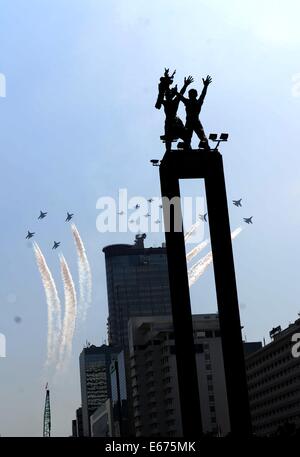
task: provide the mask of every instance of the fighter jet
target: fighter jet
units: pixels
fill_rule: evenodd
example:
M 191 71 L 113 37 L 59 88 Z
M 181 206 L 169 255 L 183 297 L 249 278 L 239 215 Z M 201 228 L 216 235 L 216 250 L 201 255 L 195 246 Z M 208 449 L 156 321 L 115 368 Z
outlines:
M 28 231 L 28 233 L 26 237 L 26 239 L 29 239 L 33 237 L 35 233 L 36 232 L 32 232 Z
M 141 207 L 139 206 L 141 205 L 137 204 L 135 205 L 135 209 L 137 209 Z
M 48 212 L 44 212 L 40 211 L 40 215 L 39 215 L 38 219 L 42 219 L 46 217 L 47 213 Z
M 205 215 L 199 214 L 200 221 L 201 220 L 207 222 L 207 213 L 203 214 Z
M 72 213 L 67 212 L 67 217 L 65 221 L 65 222 L 69 222 L 72 218 L 74 214 Z
M 241 204 L 242 198 L 238 200 L 233 200 L 233 204 L 238 207 L 239 207 L 243 206 Z
M 249 224 L 253 224 L 252 220 L 253 216 L 249 217 L 251 218 L 243 218 L 245 223 Z
M 60 243 L 61 242 L 58 242 L 54 241 L 54 245 L 53 245 L 52 249 L 57 249 L 59 247 Z
M 154 200 L 151 198 L 147 200 L 149 203 L 150 203 Z

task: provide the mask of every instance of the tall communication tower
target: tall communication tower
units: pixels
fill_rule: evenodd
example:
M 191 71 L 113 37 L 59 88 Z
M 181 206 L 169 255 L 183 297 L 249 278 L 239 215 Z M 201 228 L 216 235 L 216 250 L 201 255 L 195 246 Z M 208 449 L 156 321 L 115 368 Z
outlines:
M 44 411 L 43 430 L 43 437 L 50 437 L 51 435 L 51 418 L 50 399 L 50 391 L 48 388 L 48 383 L 47 383 L 45 388 L 46 392 L 45 405 Z

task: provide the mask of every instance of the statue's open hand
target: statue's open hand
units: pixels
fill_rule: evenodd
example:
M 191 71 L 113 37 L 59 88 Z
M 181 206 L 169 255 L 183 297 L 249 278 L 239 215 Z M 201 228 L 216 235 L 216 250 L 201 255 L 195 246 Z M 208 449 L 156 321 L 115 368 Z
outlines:
M 187 79 L 185 76 L 184 81 L 184 83 L 185 85 L 189 85 L 190 84 L 194 81 L 192 76 L 188 76 Z
M 202 79 L 204 86 L 208 86 L 212 81 L 212 78 L 208 75 L 205 80 L 203 77 Z

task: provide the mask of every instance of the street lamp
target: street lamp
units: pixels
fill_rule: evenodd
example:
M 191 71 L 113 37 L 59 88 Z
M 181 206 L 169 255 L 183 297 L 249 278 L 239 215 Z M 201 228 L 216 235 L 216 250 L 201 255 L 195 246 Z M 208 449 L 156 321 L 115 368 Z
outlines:
M 151 162 L 153 166 L 159 166 L 160 164 L 160 160 L 156 159 L 151 159 L 150 162 Z
M 228 141 L 229 134 L 227 133 L 221 133 L 219 138 L 218 139 L 218 134 L 214 133 L 211 133 L 209 136 L 209 140 L 210 140 L 216 143 L 216 145 L 214 149 L 216 151 L 218 149 L 220 142 L 224 142 Z

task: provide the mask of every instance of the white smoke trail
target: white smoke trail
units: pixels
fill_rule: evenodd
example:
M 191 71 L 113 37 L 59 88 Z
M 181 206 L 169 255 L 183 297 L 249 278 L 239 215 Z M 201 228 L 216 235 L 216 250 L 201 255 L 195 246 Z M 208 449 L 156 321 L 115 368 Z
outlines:
M 197 220 L 195 224 L 193 224 L 188 232 L 187 231 L 184 237 L 184 240 L 187 241 L 191 236 L 198 228 L 203 222 L 203 221 L 199 219 L 200 220 Z
M 66 366 L 70 359 L 72 351 L 72 347 L 73 339 L 75 328 L 77 308 L 77 303 L 76 292 L 73 280 L 67 263 L 63 255 L 60 255 L 61 274 L 64 286 L 65 304 L 65 310 L 62 333 L 61 337 L 60 354 L 59 360 L 58 369 L 60 369 L 64 366 Z
M 238 228 L 234 230 L 231 234 L 231 239 L 233 240 L 241 233 L 243 229 L 242 227 L 238 227 Z
M 200 259 L 197 263 L 193 265 L 188 272 L 189 284 L 189 286 L 193 285 L 206 270 L 213 260 L 212 251 L 209 252 L 209 253 Z M 233 241 L 241 232 L 243 227 L 238 227 L 238 228 L 234 230 L 231 234 L 231 237 Z
M 33 242 L 33 247 L 38 267 L 42 280 L 45 292 L 48 309 L 48 326 L 47 349 L 47 365 L 55 361 L 57 355 L 60 332 L 61 332 L 61 307 L 59 298 L 55 283 L 50 270 L 42 253 L 37 243 Z
M 190 251 L 188 253 L 186 256 L 187 260 L 187 262 L 189 262 L 199 253 L 210 243 L 210 240 L 206 239 L 208 240 L 205 240 Z
M 87 257 L 85 249 L 81 238 L 77 228 L 76 228 L 75 224 L 71 224 L 71 228 L 77 251 L 78 259 L 79 286 L 80 298 L 80 303 L 79 312 L 80 316 L 83 321 L 86 319 L 87 310 L 91 302 L 92 290 L 92 279 L 90 266 Z
M 205 271 L 212 261 L 212 253 L 210 250 L 210 252 L 198 261 L 191 269 L 188 276 L 189 278 L 189 286 L 193 285 L 198 279 Z

